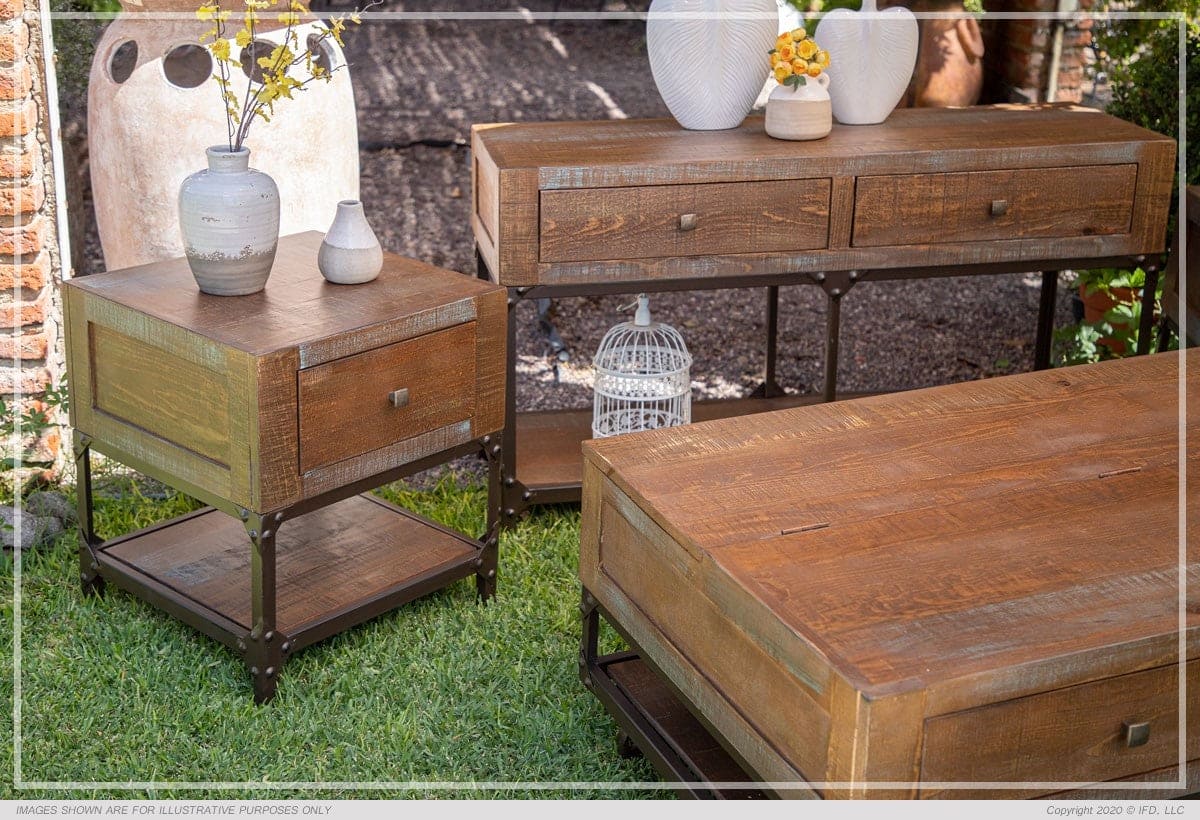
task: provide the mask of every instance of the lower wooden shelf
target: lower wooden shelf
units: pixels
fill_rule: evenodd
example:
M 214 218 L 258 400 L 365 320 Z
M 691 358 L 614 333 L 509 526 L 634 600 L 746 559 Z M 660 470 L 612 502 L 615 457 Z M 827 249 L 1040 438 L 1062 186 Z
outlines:
M 634 653 L 627 652 L 597 658 L 588 671 L 595 693 L 629 738 L 654 766 L 663 779 L 681 784 L 677 790 L 684 796 L 711 799 L 763 799 L 767 796 L 752 784 L 752 779 L 688 710 L 656 673 Z
M 516 419 L 516 478 L 532 495 L 530 503 L 566 503 L 579 501 L 582 478 L 581 442 L 591 438 L 592 408 L 518 413 Z M 822 402 L 821 394 L 809 394 L 759 398 L 730 399 L 694 402 L 692 406 L 692 421 L 697 422 L 777 410 Z M 868 393 L 846 393 L 839 398 L 856 398 Z
M 380 614 L 475 572 L 478 543 L 372 496 L 358 495 L 283 523 L 276 538 L 276 627 L 297 649 Z M 104 577 L 158 604 L 171 603 L 214 626 L 234 637 L 251 629 L 251 548 L 242 522 L 216 510 L 209 509 L 104 544 L 98 555 Z

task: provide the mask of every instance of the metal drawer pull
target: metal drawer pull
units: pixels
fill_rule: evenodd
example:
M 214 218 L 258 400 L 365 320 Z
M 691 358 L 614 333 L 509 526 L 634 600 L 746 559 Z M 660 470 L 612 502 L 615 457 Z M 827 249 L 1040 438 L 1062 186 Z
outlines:
M 401 408 L 406 406 L 409 402 L 409 388 L 402 388 L 389 392 L 388 399 L 392 406 L 396 408 Z
M 999 199 L 995 200 L 992 200 L 990 208 L 991 216 L 996 217 L 1005 215 L 1008 211 L 1009 207 L 1009 202 L 1004 199 Z
M 689 213 L 680 215 L 679 224 L 680 231 L 689 231 L 693 230 L 697 227 L 698 219 L 698 214 L 694 213 Z
M 1126 720 L 1123 724 L 1125 744 L 1127 748 L 1131 748 L 1143 745 L 1149 741 L 1150 733 L 1150 726 L 1148 722 L 1132 723 Z

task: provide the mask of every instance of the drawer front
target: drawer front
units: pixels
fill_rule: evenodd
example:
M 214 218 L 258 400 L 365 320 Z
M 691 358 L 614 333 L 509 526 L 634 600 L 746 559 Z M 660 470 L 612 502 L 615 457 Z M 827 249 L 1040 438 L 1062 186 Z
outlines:
M 924 782 L 1097 782 L 1131 776 L 1174 764 L 1178 756 L 1178 717 L 1179 675 L 1177 666 L 1168 666 L 1029 696 L 927 720 L 920 780 Z M 1195 757 L 1200 745 L 1197 729 L 1200 725 L 1200 699 L 1193 695 L 1200 684 L 1200 662 L 1187 663 L 1187 690 L 1189 694 L 1189 758 Z M 1144 724 L 1149 732 L 1143 743 L 1128 740 L 1125 724 Z M 922 789 L 922 796 L 971 797 L 970 791 Z
M 540 259 L 543 263 L 814 250 L 827 247 L 831 184 L 830 178 L 774 181 L 542 191 L 540 205 Z
M 1137 164 L 932 174 L 868 176 L 857 179 L 852 245 L 862 247 L 1123 234 L 1130 232 Z
M 351 458 L 441 427 L 470 419 L 474 410 L 476 382 L 476 324 L 471 322 L 306 369 L 299 372 L 299 455 L 301 472 Z M 408 392 L 394 404 L 390 394 L 403 390 Z

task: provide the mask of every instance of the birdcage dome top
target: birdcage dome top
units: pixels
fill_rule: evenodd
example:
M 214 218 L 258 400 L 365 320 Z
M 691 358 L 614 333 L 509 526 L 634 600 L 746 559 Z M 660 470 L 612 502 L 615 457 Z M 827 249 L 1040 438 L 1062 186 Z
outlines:
M 592 363 L 599 374 L 607 373 L 628 377 L 652 377 L 687 370 L 692 365 L 692 358 L 681 335 L 672 326 L 651 320 L 647 296 L 639 295 L 638 308 L 633 320 L 617 324 L 604 335 Z

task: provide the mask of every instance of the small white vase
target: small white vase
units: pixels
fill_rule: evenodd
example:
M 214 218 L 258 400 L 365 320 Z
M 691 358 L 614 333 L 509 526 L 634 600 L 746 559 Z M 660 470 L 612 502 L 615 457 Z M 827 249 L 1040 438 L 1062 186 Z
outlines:
M 864 0 L 861 13 L 845 9 L 834 9 L 823 16 L 814 35 L 829 54 L 833 68 L 830 89 L 834 116 L 839 123 L 856 125 L 881 123 L 888 117 L 906 91 L 914 70 L 919 42 L 919 27 L 911 10 L 897 6 L 879 12 L 876 0 Z
M 362 204 L 359 200 L 344 200 L 338 203 L 336 216 L 320 247 L 318 255 L 318 266 L 322 274 L 328 281 L 338 284 L 359 284 L 371 281 L 379 275 L 383 260 L 382 248 L 365 217 Z
M 231 151 L 225 145 L 207 148 L 208 168 L 191 174 L 183 181 L 178 198 L 180 225 L 187 260 L 200 290 L 205 293 L 223 296 L 248 295 L 264 289 L 274 260 L 279 236 L 280 202 L 278 188 L 270 176 L 249 167 L 249 148 Z
M 694 130 L 714 130 L 735 128 L 746 117 L 762 89 L 768 72 L 768 52 L 773 46 L 777 35 L 778 7 L 775 0 L 652 0 L 647 19 L 647 49 L 653 77 L 665 104 L 682 127 Z
M 829 134 L 832 128 L 832 107 L 828 89 L 831 80 L 828 74 L 823 73 L 816 78 L 806 78 L 806 84 L 799 86 L 778 85 L 771 93 L 766 106 L 765 129 L 768 136 L 785 140 L 810 140 L 823 138 Z

